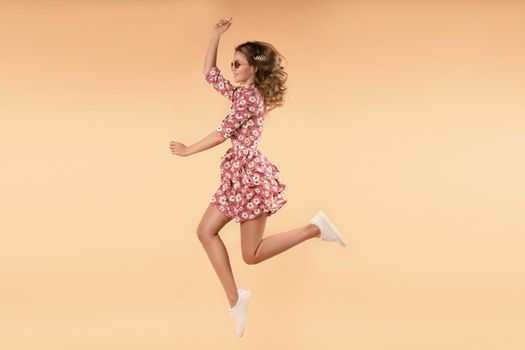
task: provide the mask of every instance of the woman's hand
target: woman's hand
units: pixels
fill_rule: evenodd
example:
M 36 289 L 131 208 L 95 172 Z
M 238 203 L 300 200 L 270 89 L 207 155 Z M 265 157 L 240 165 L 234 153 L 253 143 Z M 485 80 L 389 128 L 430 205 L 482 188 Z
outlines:
M 222 19 L 214 25 L 213 29 L 211 30 L 215 33 L 219 35 L 225 32 L 231 25 L 232 21 L 232 17 L 228 18 L 230 19 Z
M 188 147 L 182 143 L 171 141 L 170 146 L 170 147 L 172 154 L 177 155 L 184 157 L 189 156 L 190 154 L 188 150 Z

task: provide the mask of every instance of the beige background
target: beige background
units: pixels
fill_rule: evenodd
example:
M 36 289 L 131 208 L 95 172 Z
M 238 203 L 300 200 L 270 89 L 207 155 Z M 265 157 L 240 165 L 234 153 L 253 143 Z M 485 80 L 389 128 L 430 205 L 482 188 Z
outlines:
M 2 1 L 0 8 L 0 141 L 1 167 L 0 224 L 0 349 L 112 349 L 390 349 L 523 349 L 525 316 L 524 226 L 525 72 L 525 2 L 515 1 Z M 260 148 L 280 169 L 289 202 L 268 221 L 266 236 L 304 225 L 318 209 L 323 209 L 346 235 L 348 248 L 312 239 L 259 265 L 245 265 L 241 258 L 239 225 L 231 221 L 220 233 L 228 249 L 238 286 L 254 292 L 245 337 L 237 339 L 223 290 L 194 231 L 219 181 L 219 159 L 231 142 L 187 158 L 176 157 L 169 152 L 169 141 L 196 142 L 216 128 L 231 105 L 203 80 L 202 67 L 211 26 L 221 17 L 234 17 L 232 28 L 222 37 L 217 64 L 231 80 L 229 65 L 235 45 L 248 40 L 270 41 L 286 56 L 289 92 L 285 107 L 273 111 L 266 124 Z

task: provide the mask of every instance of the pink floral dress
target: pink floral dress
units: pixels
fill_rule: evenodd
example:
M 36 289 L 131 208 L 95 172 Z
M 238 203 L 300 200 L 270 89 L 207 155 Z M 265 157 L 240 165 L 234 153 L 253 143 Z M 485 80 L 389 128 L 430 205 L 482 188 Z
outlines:
M 233 102 L 230 112 L 222 121 L 215 131 L 225 138 L 231 138 L 232 145 L 221 158 L 220 167 L 221 184 L 209 201 L 229 218 L 233 218 L 238 223 L 253 219 L 265 212 L 270 216 L 279 210 L 287 201 L 284 197 L 286 185 L 282 182 L 277 174 L 279 170 L 257 147 L 262 135 L 265 111 L 264 97 L 254 84 L 245 84 L 235 87 L 223 77 L 218 67 L 214 66 L 205 75 L 205 80 L 214 87 L 214 89 Z

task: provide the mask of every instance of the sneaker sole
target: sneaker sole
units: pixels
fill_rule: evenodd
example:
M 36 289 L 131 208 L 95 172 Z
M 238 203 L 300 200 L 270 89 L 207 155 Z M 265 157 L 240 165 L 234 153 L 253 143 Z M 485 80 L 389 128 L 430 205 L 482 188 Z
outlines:
M 331 230 L 335 233 L 336 237 L 336 239 L 343 247 L 347 246 L 347 243 L 342 235 L 332 222 L 330 221 L 324 213 L 325 212 L 320 211 L 319 214 L 328 224 Z

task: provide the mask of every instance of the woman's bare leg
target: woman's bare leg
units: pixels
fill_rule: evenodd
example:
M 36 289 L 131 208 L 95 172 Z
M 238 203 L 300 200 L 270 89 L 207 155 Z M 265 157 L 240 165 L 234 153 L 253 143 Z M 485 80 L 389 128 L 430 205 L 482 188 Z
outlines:
M 262 238 L 264 231 L 268 213 L 264 213 L 254 219 L 243 222 L 241 222 L 241 241 L 243 260 L 248 264 L 257 264 L 286 250 L 308 239 L 320 236 L 320 230 L 316 225 L 310 224 L 288 231 L 272 235 L 263 239 Z
M 237 287 L 233 275 L 226 247 L 218 234 L 225 224 L 229 222 L 231 218 L 226 217 L 220 210 L 211 204 L 209 204 L 197 228 L 197 235 L 209 258 L 213 267 L 221 282 L 230 303 L 230 308 L 236 304 L 238 298 Z

